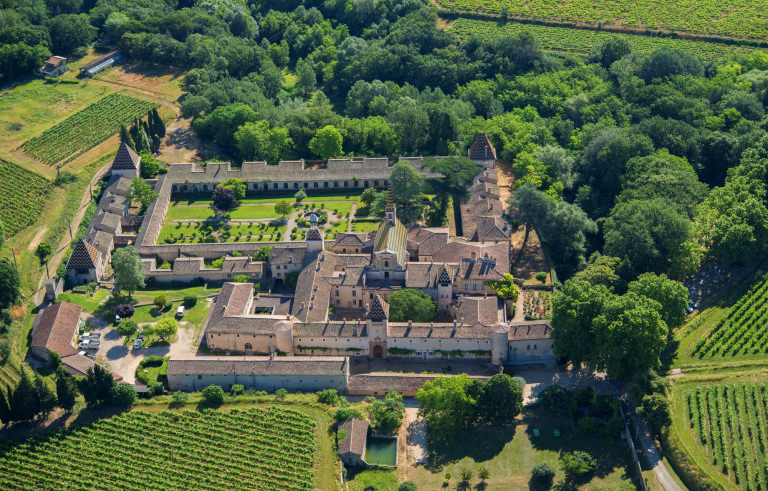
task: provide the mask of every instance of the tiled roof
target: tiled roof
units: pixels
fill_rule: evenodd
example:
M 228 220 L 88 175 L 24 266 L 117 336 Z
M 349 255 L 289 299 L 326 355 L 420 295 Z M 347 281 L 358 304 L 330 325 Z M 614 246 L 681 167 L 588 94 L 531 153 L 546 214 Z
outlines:
M 294 337 L 298 338 L 315 336 L 316 337 L 327 337 L 342 338 L 367 337 L 367 323 L 356 321 L 334 321 L 332 322 L 298 323 L 294 324 Z
M 114 233 L 121 224 L 121 218 L 119 215 L 109 212 L 105 212 L 96 215 L 91 221 L 90 226 L 102 231 Z
M 363 246 L 367 237 L 367 234 L 361 233 L 337 233 L 334 246 L 343 246 L 348 247 Z
M 77 242 L 67 263 L 67 269 L 82 269 L 95 268 L 100 256 L 100 252 L 93 246 L 81 238 Z
M 454 277 L 455 271 L 451 267 L 444 263 L 439 270 L 438 283 L 445 284 L 452 283 Z
M 89 368 L 93 368 L 96 364 L 93 360 L 83 355 L 77 354 L 68 356 L 64 357 L 63 356 L 61 364 L 67 371 L 70 374 L 74 376 L 86 376 Z M 123 377 L 113 372 L 107 367 L 101 367 L 104 368 L 112 374 L 113 378 L 116 382 L 122 381 Z
M 550 339 L 552 330 L 548 322 L 535 321 L 530 323 L 510 326 L 508 338 L 511 341 L 522 340 Z
M 458 325 L 455 327 L 451 324 L 442 323 L 438 324 L 412 323 L 388 323 L 389 338 L 424 338 L 447 339 L 487 339 L 491 338 L 491 329 L 480 324 L 472 325 Z
M 298 277 L 293 306 L 291 313 L 303 322 L 320 322 L 326 320 L 330 297 L 331 286 L 325 278 L 333 276 L 337 255 L 325 251 L 310 254 L 305 257 L 304 266 Z
M 205 334 L 230 334 L 235 333 L 240 334 L 265 335 L 274 333 L 276 323 L 286 319 L 286 315 L 255 315 L 249 312 L 251 302 L 253 286 L 251 283 L 234 283 L 228 282 L 223 284 L 222 289 L 210 311 L 205 323 Z
M 33 347 L 45 348 L 58 354 L 62 357 L 75 354 L 79 351 L 73 346 L 73 340 L 78 328 L 82 307 L 64 301 L 48 306 L 39 314 L 35 322 L 33 338 L 31 345 Z
M 377 292 L 370 303 L 370 308 L 366 317 L 374 321 L 380 321 L 384 320 L 388 318 L 389 308 L 389 304 L 385 301 L 382 298 Z
M 496 160 L 496 152 L 487 135 L 481 132 L 476 137 L 472 144 L 470 146 L 468 152 L 469 158 L 475 160 Z
M 322 233 L 317 227 L 313 227 L 307 232 L 306 236 L 306 240 L 311 240 L 318 241 L 323 239 Z
M 385 221 L 381 224 L 376 234 L 374 245 L 374 253 L 379 252 L 389 252 L 395 254 L 397 262 L 403 268 L 407 257 L 407 230 L 399 220 L 395 219 L 393 223 Z
M 339 441 L 338 450 L 340 454 L 351 453 L 358 455 L 361 457 L 364 455 L 367 437 L 368 423 L 364 420 L 357 418 L 352 418 L 339 425 L 338 432 L 344 431 L 346 433 L 343 438 Z
M 461 263 L 458 276 L 462 279 L 467 280 L 495 280 L 501 278 L 504 272 L 509 271 L 497 268 L 494 259 L 482 259 L 480 258 L 475 260 L 467 259 L 463 259 Z
M 205 357 L 198 356 L 190 359 L 183 359 L 171 358 L 168 362 L 167 375 L 264 375 L 268 376 L 272 375 L 343 376 L 348 375 L 348 359 L 344 357 L 299 357 L 291 356 L 271 358 L 255 356 Z
M 276 246 L 271 249 L 271 254 L 269 260 L 270 264 L 295 264 L 300 265 L 302 262 L 307 252 L 307 245 L 304 243 L 297 243 L 284 246 Z
M 479 296 L 463 296 L 458 298 L 457 309 L 458 318 L 469 324 L 478 323 L 487 326 L 492 326 L 498 323 L 501 319 L 501 314 L 496 296 L 481 297 Z
M 457 263 L 471 259 L 473 252 L 478 260 L 486 256 L 486 254 L 495 261 L 495 269 L 501 272 L 509 272 L 510 268 L 509 251 L 509 242 L 489 243 L 470 242 L 463 240 L 453 240 L 440 250 L 433 254 L 432 259 L 436 262 L 442 262 Z M 466 272 L 466 266 L 463 272 Z
M 140 156 L 125 143 L 123 141 L 119 147 L 112 164 L 112 169 L 137 169 L 140 161 Z
M 447 244 L 449 236 L 449 232 L 448 228 L 430 228 L 418 226 L 409 226 L 407 231 L 409 247 L 415 249 L 419 256 L 430 256 L 436 251 L 443 247 Z
M 500 217 L 482 217 L 476 220 L 476 228 L 472 238 L 473 241 L 494 240 L 506 240 L 510 239 L 509 228 L 505 221 Z
M 106 257 L 113 249 L 114 239 L 115 236 L 111 233 L 95 229 L 90 227 L 84 237 L 85 242 L 93 247 L 100 253 L 102 257 Z

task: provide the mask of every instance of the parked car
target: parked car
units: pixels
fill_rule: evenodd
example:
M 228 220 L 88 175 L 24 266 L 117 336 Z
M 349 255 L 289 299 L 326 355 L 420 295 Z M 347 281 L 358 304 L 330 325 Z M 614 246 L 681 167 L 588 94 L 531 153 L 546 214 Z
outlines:
M 116 325 L 120 324 L 121 320 L 120 316 L 116 314 L 115 317 L 115 325 Z
M 99 340 L 100 336 L 98 333 L 91 332 L 80 335 L 80 340 L 82 341 L 95 340 Z
M 140 348 L 142 343 L 142 339 L 138 338 L 140 339 L 136 339 L 133 346 L 134 349 L 138 349 Z
M 178 307 L 176 313 L 176 317 L 179 318 L 183 317 L 184 313 L 185 310 L 183 305 Z

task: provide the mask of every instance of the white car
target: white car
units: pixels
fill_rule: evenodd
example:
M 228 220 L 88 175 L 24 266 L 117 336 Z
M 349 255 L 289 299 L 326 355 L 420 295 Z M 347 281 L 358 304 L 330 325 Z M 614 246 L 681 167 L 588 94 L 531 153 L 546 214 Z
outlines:
M 140 348 L 142 343 L 142 339 L 136 339 L 133 346 L 134 349 L 138 349 Z
M 101 336 L 97 333 L 90 332 L 90 333 L 81 334 L 80 339 L 82 341 L 96 340 L 98 341 L 100 337 Z
M 176 317 L 179 318 L 183 317 L 185 309 L 184 310 L 184 306 L 179 306 L 177 309 L 176 313 Z
M 120 324 L 121 320 L 120 316 L 116 314 L 115 316 L 115 320 L 114 324 L 116 325 Z

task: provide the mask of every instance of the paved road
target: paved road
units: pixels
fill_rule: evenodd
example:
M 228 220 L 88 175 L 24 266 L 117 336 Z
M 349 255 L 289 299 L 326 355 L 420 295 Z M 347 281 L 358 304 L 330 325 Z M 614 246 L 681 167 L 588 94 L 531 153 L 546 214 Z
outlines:
M 656 477 L 665 491 L 683 491 L 683 488 L 676 481 L 671 473 L 664 463 L 657 449 L 655 442 L 645 424 L 636 412 L 633 404 L 627 403 L 629 407 L 628 413 L 635 425 L 638 442 L 637 443 L 643 451 Z

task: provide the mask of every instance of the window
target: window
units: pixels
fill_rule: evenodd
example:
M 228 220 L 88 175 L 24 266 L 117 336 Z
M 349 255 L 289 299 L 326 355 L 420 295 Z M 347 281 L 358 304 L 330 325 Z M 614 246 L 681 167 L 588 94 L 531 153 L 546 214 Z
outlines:
M 314 183 L 313 187 L 316 188 L 318 188 L 318 182 L 314 182 Z
M 248 343 L 246 343 L 245 346 L 245 350 L 252 350 L 253 348 L 252 349 L 252 344 Z
M 385 272 L 384 274 L 385 278 L 389 278 L 389 272 Z
M 367 180 L 365 181 L 364 182 L 364 187 L 366 187 L 366 189 L 369 185 Z
M 289 187 L 287 182 L 282 184 L 284 185 L 284 189 L 288 189 L 288 187 Z
M 349 187 L 349 183 L 348 181 L 344 181 L 344 188 L 345 188 Z
M 387 261 L 384 262 L 384 267 L 387 268 L 389 267 L 389 262 Z
M 278 183 L 273 183 L 273 188 L 276 189 L 278 188 Z
M 323 187 L 326 188 L 330 187 L 329 186 L 329 184 L 327 181 L 323 183 Z
M 378 187 L 379 186 L 379 182 L 378 180 L 374 180 L 374 187 Z
M 334 181 L 334 186 L 332 187 L 337 188 L 339 187 L 339 186 L 337 181 Z
M 369 293 L 369 299 L 373 299 L 373 293 Z
M 537 349 L 537 345 L 535 343 L 533 346 L 534 351 L 535 350 Z
M 303 183 L 303 186 L 306 190 L 309 186 L 308 183 L 304 182 L 306 183 Z
M 527 350 L 530 350 L 531 348 L 531 346 L 529 345 L 527 345 Z
M 294 183 L 293 186 L 294 189 L 298 189 L 299 186 L 298 183 Z
M 340 303 L 340 300 L 337 299 L 336 302 L 337 305 L 340 305 L 341 301 Z
M 344 249 L 343 247 L 342 252 L 345 253 L 347 252 L 345 247 Z
M 206 191 L 208 190 L 208 186 L 204 184 L 203 186 L 203 190 Z
M 352 296 L 355 297 L 356 297 L 356 290 L 353 290 L 352 292 Z
M 340 294 L 339 290 L 336 290 L 335 292 L 335 296 L 339 296 Z

